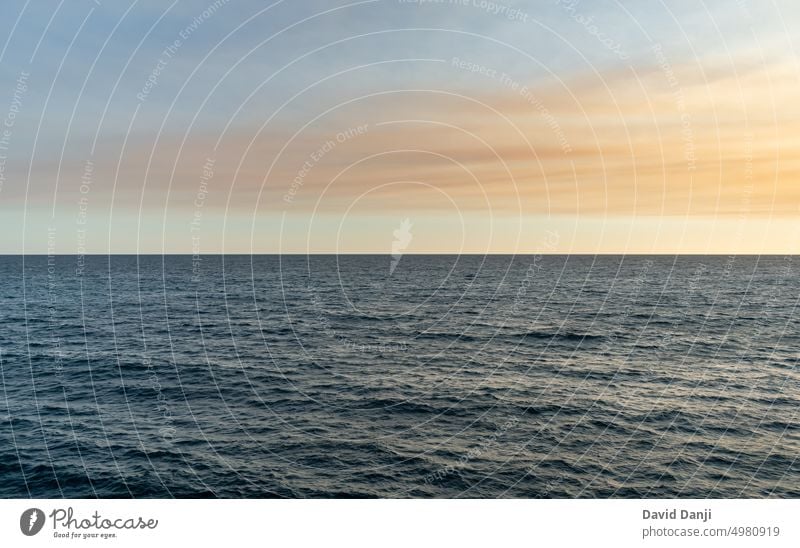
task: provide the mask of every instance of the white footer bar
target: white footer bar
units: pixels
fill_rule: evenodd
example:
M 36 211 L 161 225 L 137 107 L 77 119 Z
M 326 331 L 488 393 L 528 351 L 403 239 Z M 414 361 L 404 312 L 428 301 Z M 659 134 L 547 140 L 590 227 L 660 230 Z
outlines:
M 800 546 L 800 500 L 342 500 L 0 500 L 0 546 L 160 546 L 164 545 L 237 546 L 294 546 L 399 547 L 406 546 L 469 547 L 574 545 L 653 546 Z

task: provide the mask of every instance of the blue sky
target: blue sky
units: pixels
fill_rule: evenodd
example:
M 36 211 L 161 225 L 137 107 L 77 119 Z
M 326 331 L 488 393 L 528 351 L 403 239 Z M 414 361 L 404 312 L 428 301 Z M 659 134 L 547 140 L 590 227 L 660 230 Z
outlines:
M 191 252 L 192 239 L 186 227 L 198 208 L 194 203 L 200 169 L 208 155 L 216 158 L 213 194 L 203 201 L 203 251 L 381 251 L 380 239 L 363 238 L 366 226 L 388 235 L 400 218 L 417 217 L 419 230 L 430 229 L 417 251 L 534 251 L 540 230 L 555 227 L 567 233 L 562 251 L 641 251 L 647 240 L 632 249 L 618 227 L 628 227 L 629 236 L 661 219 L 669 232 L 661 251 L 691 251 L 677 234 L 698 229 L 720 214 L 719 227 L 752 219 L 731 219 L 731 208 L 710 211 L 703 202 L 682 208 L 675 197 L 660 197 L 663 208 L 622 204 L 635 190 L 641 170 L 627 176 L 624 189 L 609 189 L 608 163 L 623 162 L 603 152 L 611 141 L 633 150 L 636 133 L 671 128 L 669 106 L 654 125 L 638 127 L 636 105 L 660 102 L 656 82 L 647 79 L 660 69 L 652 45 L 660 44 L 690 100 L 694 139 L 701 148 L 723 127 L 760 119 L 764 134 L 789 132 L 770 119 L 776 107 L 754 102 L 747 90 L 769 81 L 779 99 L 790 83 L 775 79 L 797 65 L 793 31 L 800 20 L 796 3 L 536 1 L 520 2 L 289 1 L 276 3 L 234 0 L 219 3 L 208 18 L 201 17 L 214 1 L 83 2 L 4 2 L 0 8 L 3 46 L 0 62 L 0 116 L 18 102 L 0 196 L 3 252 L 42 252 L 46 225 L 57 228 L 60 253 L 75 253 L 76 210 L 87 161 L 93 164 L 88 252 Z M 419 145 L 433 152 L 455 148 L 474 158 L 473 148 L 452 132 L 435 137 L 427 128 L 389 132 L 386 121 L 422 118 L 459 127 L 505 154 L 519 147 L 505 121 L 471 111 L 458 96 L 472 97 L 515 120 L 540 151 L 556 145 L 544 125 L 519 114 L 516 95 L 499 73 L 534 91 L 548 112 L 555 112 L 573 142 L 588 141 L 599 153 L 580 159 L 581 201 L 608 205 L 587 210 L 556 202 L 557 208 L 536 208 L 535 203 L 554 203 L 553 176 L 576 164 L 569 158 L 549 161 L 543 169 L 531 156 L 528 169 L 516 155 L 513 171 L 530 184 L 517 195 L 518 208 L 505 199 L 510 179 L 479 205 L 467 183 L 456 189 L 442 166 L 431 165 L 431 177 L 404 167 L 419 165 L 414 158 L 375 166 L 361 176 L 324 192 L 338 169 L 378 152 Z M 399 198 L 389 194 L 362 211 L 351 209 L 354 229 L 342 229 L 343 215 L 362 193 L 392 178 L 420 177 L 452 198 L 456 211 L 446 204 L 421 206 L 413 188 Z M 283 208 L 280 198 L 307 156 L 338 130 L 372 123 L 370 137 L 346 142 L 319 164 L 303 188 L 303 199 Z M 716 77 L 743 83 L 738 115 L 700 125 L 708 110 L 729 100 L 714 84 Z M 454 68 L 454 57 L 493 72 L 493 77 Z M 465 233 L 456 212 L 469 220 L 468 248 L 459 248 Z M 495 224 L 506 237 L 493 242 L 482 236 Z M 786 157 L 774 151 L 759 151 L 764 164 Z M 402 90 L 431 90 L 452 94 L 447 102 L 436 96 Z M 598 226 L 614 227 L 608 241 L 597 240 Z M 755 199 L 767 203 L 784 197 L 779 189 Z M 737 191 L 718 190 L 731 203 L 743 202 Z M 773 241 L 761 207 L 758 229 Z M 627 95 L 639 84 L 647 101 Z M 333 242 L 328 235 L 343 231 L 348 241 Z M 680 164 L 682 159 L 661 158 L 660 166 Z M 167 58 L 163 51 L 178 39 L 182 42 Z M 481 175 L 494 183 L 498 175 L 488 168 Z M 300 130 L 271 169 L 277 153 Z M 717 157 L 741 156 L 716 148 Z M 713 239 L 707 249 L 726 251 Z M 155 70 L 154 85 L 141 96 Z M 25 91 L 16 82 L 27 73 Z M 529 190 L 544 181 L 545 191 Z M 786 211 L 775 211 L 787 223 Z M 573 105 L 561 104 L 572 94 Z

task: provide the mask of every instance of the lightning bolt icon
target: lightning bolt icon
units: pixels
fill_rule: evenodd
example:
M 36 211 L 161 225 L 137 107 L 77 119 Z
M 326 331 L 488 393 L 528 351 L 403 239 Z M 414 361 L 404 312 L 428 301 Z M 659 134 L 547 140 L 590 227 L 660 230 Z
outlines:
M 38 513 L 34 509 L 31 513 L 29 520 L 29 531 L 31 531 L 38 518 Z

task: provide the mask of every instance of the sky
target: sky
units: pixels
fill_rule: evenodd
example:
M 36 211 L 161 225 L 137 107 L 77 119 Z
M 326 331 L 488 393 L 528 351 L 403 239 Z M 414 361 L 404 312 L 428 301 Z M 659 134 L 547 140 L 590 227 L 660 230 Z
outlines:
M 400 246 L 408 253 L 800 253 L 800 78 L 797 37 L 800 7 L 793 1 L 630 1 L 552 0 L 508 2 L 481 0 L 252 1 L 248 0 L 107 1 L 8 1 L 0 3 L 0 253 L 390 253 Z

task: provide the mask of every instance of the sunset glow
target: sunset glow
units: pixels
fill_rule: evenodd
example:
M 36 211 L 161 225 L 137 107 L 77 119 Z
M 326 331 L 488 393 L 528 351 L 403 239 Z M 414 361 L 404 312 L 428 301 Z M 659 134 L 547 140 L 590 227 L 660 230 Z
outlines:
M 124 13 L 112 16 L 118 27 L 108 28 L 109 12 L 57 13 L 54 23 L 68 35 L 83 22 L 86 29 L 74 43 L 49 40 L 38 44 L 34 20 L 20 18 L 32 33 L 14 33 L 13 56 L 4 58 L 9 102 L 4 147 L 14 154 L 2 163 L 3 252 L 46 252 L 49 227 L 58 252 L 258 252 L 389 252 L 392 229 L 409 217 L 418 232 L 408 252 L 537 253 L 547 230 L 562 235 L 552 253 L 796 253 L 800 208 L 800 124 L 798 67 L 786 21 L 797 17 L 797 6 L 784 1 L 753 16 L 744 8 L 713 2 L 705 15 L 655 4 L 634 13 L 597 2 L 555 2 L 533 15 L 522 10 L 496 12 L 481 3 L 370 2 L 319 9 L 245 3 L 253 16 L 243 24 L 224 1 L 213 10 L 213 26 L 174 12 L 150 22 L 156 35 L 139 49 L 126 38 Z M 293 20 L 304 32 L 281 32 Z M 36 70 L 29 69 L 25 51 L 35 58 Z

